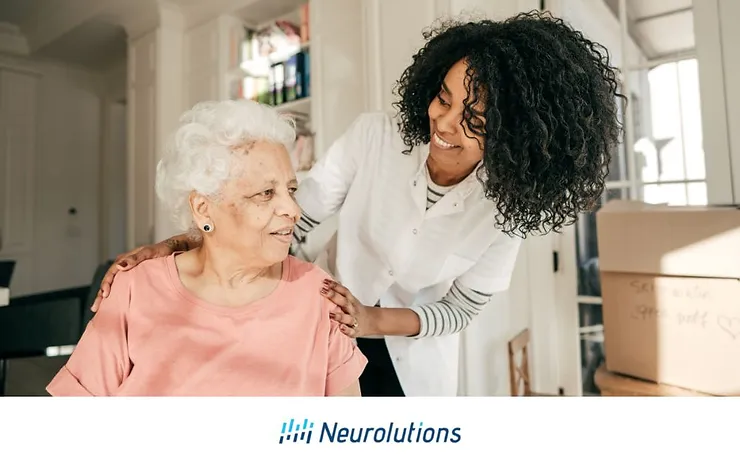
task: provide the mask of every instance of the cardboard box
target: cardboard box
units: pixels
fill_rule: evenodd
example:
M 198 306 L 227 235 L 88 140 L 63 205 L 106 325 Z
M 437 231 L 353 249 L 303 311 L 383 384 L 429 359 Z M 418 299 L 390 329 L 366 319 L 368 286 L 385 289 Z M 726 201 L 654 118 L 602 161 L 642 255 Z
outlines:
M 650 205 L 639 202 L 618 200 L 607 203 L 597 214 L 597 231 L 603 303 L 606 361 L 608 370 L 648 380 L 717 395 L 740 395 L 740 210 L 736 207 L 675 207 Z

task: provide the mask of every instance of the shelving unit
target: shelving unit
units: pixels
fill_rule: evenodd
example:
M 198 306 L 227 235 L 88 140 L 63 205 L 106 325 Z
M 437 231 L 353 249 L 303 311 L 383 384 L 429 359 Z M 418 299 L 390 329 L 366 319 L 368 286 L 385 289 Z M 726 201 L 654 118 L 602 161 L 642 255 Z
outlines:
M 298 112 L 307 114 L 311 114 L 310 113 L 311 96 L 280 104 L 275 107 L 280 111 L 291 112 Z
M 273 106 L 295 118 L 298 131 L 298 138 L 291 154 L 295 170 L 300 171 L 308 170 L 313 164 L 314 136 L 311 123 L 312 108 L 309 11 L 309 3 L 305 0 L 259 0 L 233 14 L 236 21 L 230 29 L 228 70 L 226 76 L 230 99 L 249 99 Z

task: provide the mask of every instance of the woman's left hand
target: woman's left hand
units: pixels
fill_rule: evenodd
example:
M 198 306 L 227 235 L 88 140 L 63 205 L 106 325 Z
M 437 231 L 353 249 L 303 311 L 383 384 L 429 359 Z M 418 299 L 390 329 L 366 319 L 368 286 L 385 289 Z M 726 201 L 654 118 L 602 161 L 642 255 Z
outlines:
M 370 320 L 368 307 L 359 302 L 351 293 L 348 289 L 338 283 L 325 278 L 321 294 L 338 306 L 329 316 L 340 324 L 340 330 L 345 334 L 353 338 L 360 337 L 368 334 Z

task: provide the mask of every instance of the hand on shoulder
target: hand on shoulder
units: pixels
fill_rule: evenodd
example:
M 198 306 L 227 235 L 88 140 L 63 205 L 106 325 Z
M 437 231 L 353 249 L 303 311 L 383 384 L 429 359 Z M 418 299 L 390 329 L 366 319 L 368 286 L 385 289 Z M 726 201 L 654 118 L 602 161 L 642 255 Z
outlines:
M 190 246 L 186 238 L 182 236 L 177 236 L 152 245 L 143 246 L 117 256 L 112 265 L 111 265 L 101 281 L 99 290 L 95 300 L 91 308 L 91 312 L 97 312 L 103 299 L 109 296 L 113 281 L 117 273 L 122 271 L 124 272 L 132 269 L 142 262 L 150 259 L 167 256 L 177 251 L 183 251 L 189 249 Z

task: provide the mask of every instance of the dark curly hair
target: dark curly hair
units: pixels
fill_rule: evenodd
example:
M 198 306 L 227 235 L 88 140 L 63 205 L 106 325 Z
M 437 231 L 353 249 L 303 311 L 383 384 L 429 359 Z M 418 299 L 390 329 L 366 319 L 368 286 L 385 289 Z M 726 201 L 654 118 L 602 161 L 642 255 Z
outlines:
M 447 20 L 425 32 L 426 45 L 413 56 L 412 64 L 404 71 L 395 88 L 400 133 L 409 153 L 412 147 L 430 142 L 430 127 L 427 110 L 432 100 L 437 95 L 446 74 L 456 62 L 465 59 L 468 67 L 466 83 L 468 90 L 463 113 L 465 131 L 483 137 L 483 162 L 476 174 L 484 189 L 486 197 L 497 204 L 496 225 L 509 235 L 525 236 L 533 232 L 559 231 L 576 220 L 580 213 L 593 209 L 604 189 L 612 151 L 618 144 L 622 129 L 618 116 L 618 99 L 626 100 L 619 92 L 616 70 L 610 66 L 608 51 L 550 14 L 535 11 L 521 14 L 501 22 L 487 20 L 466 22 Z M 483 114 L 473 109 L 479 100 L 486 104 Z

